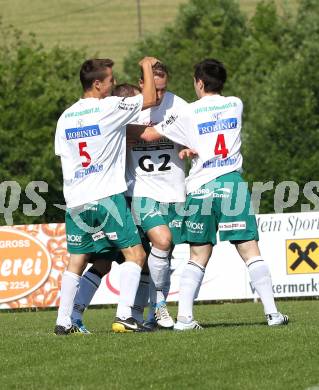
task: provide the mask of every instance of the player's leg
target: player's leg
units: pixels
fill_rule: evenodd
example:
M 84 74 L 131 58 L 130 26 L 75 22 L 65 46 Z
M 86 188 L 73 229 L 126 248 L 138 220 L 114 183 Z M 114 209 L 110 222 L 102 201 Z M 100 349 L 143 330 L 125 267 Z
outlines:
M 185 202 L 175 202 L 173 203 L 160 203 L 160 210 L 163 217 L 167 226 L 168 226 L 172 236 L 172 243 L 169 255 L 168 257 L 169 261 L 169 265 L 171 265 L 171 260 L 174 246 L 183 242 L 181 235 L 181 229 L 184 212 Z M 166 273 L 166 280 L 164 281 L 163 294 L 166 302 L 169 293 L 171 282 L 171 271 Z M 156 324 L 155 315 L 155 311 L 154 307 L 150 303 L 149 308 L 147 323 L 151 326 Z M 150 279 L 150 296 L 154 296 L 156 293 L 156 288 L 153 281 Z
M 168 277 L 170 271 L 169 262 L 169 257 L 171 246 L 171 234 L 161 213 L 159 202 L 155 201 L 154 199 L 142 197 L 134 197 L 132 200 L 132 210 L 135 221 L 146 235 L 148 239 L 152 244 L 152 248 L 148 258 L 148 266 L 150 273 L 150 285 L 155 285 L 155 290 L 151 288 L 152 293 L 150 300 L 156 312 L 157 324 L 162 327 L 168 328 L 172 328 L 174 323 L 167 310 L 163 289 Z
M 101 253 L 111 249 L 117 249 L 121 250 L 125 258 L 125 263 L 121 265 L 120 288 L 120 294 L 116 320 L 124 321 L 131 318 L 131 308 L 133 305 L 140 277 L 141 269 L 145 261 L 145 254 L 137 230 L 123 194 L 116 194 L 85 206 L 85 221 L 78 221 L 81 225 L 86 224 L 86 229 L 90 232 L 88 235 L 91 240 L 91 246 L 93 246 L 89 252 Z M 129 331 L 145 331 L 144 327 L 139 327 L 135 322 L 133 327 L 130 325 Z M 112 326 L 114 331 L 126 331 L 125 325 L 121 324 L 121 329 L 115 329 L 113 324 Z
M 92 252 L 92 244 L 90 235 L 88 234 L 80 228 L 78 226 L 68 210 L 65 217 L 66 227 L 67 246 L 70 256 L 69 262 L 66 270 L 63 274 L 62 279 L 60 295 L 60 303 L 54 332 L 58 335 L 66 335 L 75 331 L 72 326 L 71 316 L 73 308 L 74 299 L 78 289 L 81 277 L 89 259 L 89 253 Z
M 141 274 L 141 276 L 132 311 L 132 315 L 134 319 L 140 323 L 144 323 L 144 309 L 148 306 L 150 293 L 150 278 L 147 260 L 144 264 Z M 151 247 L 148 239 L 145 235 L 143 231 L 139 227 L 139 232 L 144 250 L 147 258 L 151 250 Z
M 96 292 L 100 285 L 102 278 L 109 272 L 111 268 L 112 260 L 115 260 L 118 255 L 117 251 L 111 251 L 104 254 L 91 254 L 89 262 L 93 264 L 82 276 L 80 281 L 79 288 L 75 297 L 74 301 L 74 305 L 71 318 L 72 318 L 72 324 L 78 328 L 79 332 L 86 334 L 91 334 L 83 323 L 83 316 L 84 312 L 90 304 Z
M 146 259 L 146 255 L 142 245 L 138 244 L 134 246 L 126 248 L 122 248 L 121 251 L 125 258 L 125 262 L 120 265 L 120 293 L 115 320 L 112 325 L 112 331 L 119 333 L 125 332 L 148 331 L 144 327 L 135 320 L 132 315 L 132 310 L 139 285 L 142 269 Z
M 278 325 L 284 325 L 288 324 L 288 316 L 278 312 L 275 302 L 273 292 L 271 274 L 268 266 L 261 256 L 257 241 L 255 240 L 249 240 L 251 241 L 234 242 L 235 245 L 238 252 L 246 264 L 248 270 L 252 285 L 256 290 L 262 302 L 264 308 L 264 312 L 269 326 Z
M 198 190 L 187 195 L 185 207 L 188 215 L 184 220 L 182 226 L 182 240 L 190 243 L 190 258 L 188 262 L 185 266 L 180 278 L 179 300 L 177 321 L 174 328 L 176 330 L 201 329 L 200 325 L 193 319 L 193 303 L 198 295 L 201 284 L 204 277 L 205 269 L 211 255 L 213 247 L 216 243 L 216 222 L 213 214 L 211 201 L 207 208 L 206 201 L 207 197 L 203 198 L 201 194 L 208 194 L 205 184 Z
M 213 246 L 210 243 L 206 244 L 196 244 L 192 243 L 190 247 L 190 259 L 185 266 L 180 278 L 180 284 L 179 299 L 177 321 L 174 328 L 176 330 L 201 329 L 200 325 L 194 320 L 193 313 L 193 304 L 198 294 L 205 273 L 205 269 L 211 255 Z
M 71 254 L 67 270 L 63 273 L 61 286 L 60 297 L 60 303 L 56 322 L 55 333 L 58 335 L 65 335 L 73 331 L 72 326 L 71 316 L 73 308 L 74 299 L 78 289 L 81 277 L 83 271 L 86 266 L 88 259 L 88 255 L 84 254 Z
M 260 297 L 263 304 L 266 317 L 269 325 L 288 324 L 288 317 L 278 312 L 274 300 L 270 271 L 268 266 L 261 256 L 258 245 L 258 230 L 255 216 L 251 211 L 251 206 L 250 195 L 247 184 L 243 180 L 238 172 L 232 172 L 232 173 L 224 175 L 217 180 L 223 188 L 229 189 L 225 193 L 229 196 L 221 199 L 216 199 L 217 211 L 218 217 L 217 217 L 220 236 L 221 241 L 229 241 L 234 243 L 239 254 L 245 262 L 253 285 Z
M 147 319 L 144 324 L 146 326 L 153 328 L 157 326 L 157 322 L 155 316 L 155 312 L 156 306 L 152 305 L 151 301 L 155 302 L 156 298 L 156 287 L 152 279 L 152 278 L 149 277 L 149 295 L 150 299 L 149 301 Z M 169 271 L 166 275 L 166 279 L 164 282 L 163 289 L 162 289 L 164 297 L 165 302 L 167 302 L 167 298 L 169 294 L 171 283 L 171 270 L 169 270 Z M 172 245 L 169 255 L 168 260 L 169 258 L 169 263 L 171 266 L 171 260 L 174 247 L 174 245 Z
M 185 202 L 175 202 L 167 204 L 166 203 L 160 204 L 168 211 L 166 212 L 162 211 L 166 224 L 169 228 L 171 232 L 172 236 L 172 243 L 169 258 L 170 266 L 171 264 L 171 260 L 173 256 L 173 252 L 176 245 L 184 243 L 182 236 L 182 226 L 185 209 Z M 166 301 L 169 293 L 171 282 L 171 271 L 170 271 L 163 290 Z
M 147 230 L 147 234 L 152 244 L 152 248 L 148 258 L 148 265 L 150 272 L 151 279 L 150 302 L 155 312 L 155 318 L 159 327 L 170 328 L 174 327 L 174 322 L 170 315 L 169 315 L 166 303 L 165 290 L 170 274 L 170 263 L 169 259 L 171 251 L 171 244 L 172 238 L 171 233 L 167 225 L 160 225 Z

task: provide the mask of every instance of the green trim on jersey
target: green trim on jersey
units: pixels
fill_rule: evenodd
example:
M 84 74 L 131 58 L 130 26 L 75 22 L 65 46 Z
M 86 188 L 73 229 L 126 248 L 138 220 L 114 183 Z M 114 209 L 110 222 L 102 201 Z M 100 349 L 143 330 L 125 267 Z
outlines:
M 182 243 L 181 234 L 182 220 L 183 218 L 184 202 L 165 203 L 159 202 L 147 197 L 133 197 L 131 206 L 134 219 L 137 226 L 141 228 L 144 233 L 155 227 L 162 225 L 167 225 L 172 233 L 172 240 L 174 245 Z
M 65 217 L 66 226 L 67 248 L 70 253 L 80 254 L 105 252 L 115 248 L 119 249 L 134 246 L 141 243 L 138 231 L 123 193 L 121 193 L 93 202 L 75 208 L 67 209 Z
M 251 204 L 250 199 L 250 195 L 247 184 L 238 172 L 231 172 L 215 179 L 202 186 L 197 190 L 188 194 L 185 207 L 186 213 L 191 215 L 185 217 L 182 229 L 182 239 L 187 242 L 194 243 L 211 243 L 215 245 L 217 241 L 216 236 L 218 230 L 221 241 L 232 241 L 259 240 L 257 225 L 255 215 L 250 212 Z

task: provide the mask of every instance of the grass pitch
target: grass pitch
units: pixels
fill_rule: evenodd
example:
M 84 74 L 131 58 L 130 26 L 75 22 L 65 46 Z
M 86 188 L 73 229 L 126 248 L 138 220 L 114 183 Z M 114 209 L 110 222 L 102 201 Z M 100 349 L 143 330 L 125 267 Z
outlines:
M 85 315 L 86 325 L 95 333 L 89 336 L 73 335 L 62 337 L 54 336 L 52 332 L 54 325 L 56 313 L 52 311 L 9 313 L 0 313 L 1 321 L 0 368 L 2 389 L 84 390 L 91 389 L 216 389 L 220 390 L 251 389 L 265 390 L 300 389 L 319 389 L 318 351 L 319 353 L 319 301 L 281 301 L 278 305 L 280 310 L 290 316 L 290 324 L 286 327 L 270 328 L 265 325 L 261 304 L 247 303 L 235 303 L 216 305 L 196 305 L 195 310 L 196 317 L 206 328 L 202 331 L 192 331 L 181 333 L 165 331 L 143 334 L 111 334 L 110 328 L 116 309 L 90 309 Z M 176 306 L 172 306 L 169 311 L 176 316 Z

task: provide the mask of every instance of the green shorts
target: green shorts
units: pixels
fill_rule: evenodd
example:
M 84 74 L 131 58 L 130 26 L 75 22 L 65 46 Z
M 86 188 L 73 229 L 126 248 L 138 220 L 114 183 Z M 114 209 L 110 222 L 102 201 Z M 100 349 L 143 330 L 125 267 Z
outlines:
M 144 233 L 155 227 L 162 225 L 167 225 L 171 232 L 174 245 L 182 243 L 181 232 L 182 222 L 183 218 L 184 202 L 168 203 L 164 203 L 156 201 L 153 199 L 145 197 L 133 197 L 131 205 L 132 212 L 136 225 L 140 227 Z
M 216 236 L 218 230 L 220 241 L 236 241 L 259 240 L 256 219 L 251 207 L 250 196 L 247 184 L 238 172 L 231 172 L 215 179 L 202 186 L 197 190 L 187 195 L 186 203 L 185 207 L 187 216 L 184 219 L 182 227 L 182 238 L 184 242 L 195 243 L 210 243 L 215 245 L 217 241 Z
M 124 256 L 120 250 L 118 249 L 111 249 L 102 252 L 96 253 L 92 253 L 88 262 L 93 263 L 97 260 L 102 260 L 110 262 L 114 261 L 120 264 L 124 262 L 125 260 Z
M 123 194 L 116 194 L 109 197 L 74 208 L 67 209 L 65 217 L 66 227 L 67 248 L 70 253 L 80 254 L 105 252 L 115 248 L 118 249 L 134 246 L 141 243 L 138 231 L 125 198 Z

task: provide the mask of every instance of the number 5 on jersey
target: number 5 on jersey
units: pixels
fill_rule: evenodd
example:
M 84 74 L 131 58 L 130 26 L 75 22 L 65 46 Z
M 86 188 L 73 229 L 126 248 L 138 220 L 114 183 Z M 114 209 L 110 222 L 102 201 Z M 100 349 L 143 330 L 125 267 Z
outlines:
M 87 151 L 83 149 L 87 148 L 87 143 L 85 142 L 80 142 L 79 145 L 79 152 L 80 156 L 85 158 L 85 161 L 82 161 L 82 165 L 85 169 L 86 168 L 90 165 L 91 161 L 91 157 Z
M 218 134 L 214 150 L 215 155 L 222 155 L 222 158 L 226 158 L 229 152 L 229 151 L 226 147 L 224 134 Z

